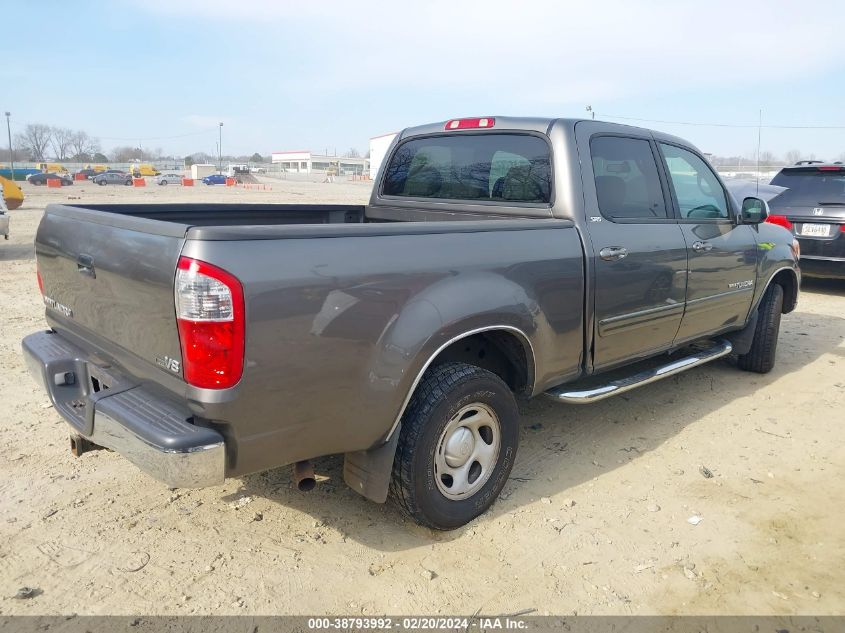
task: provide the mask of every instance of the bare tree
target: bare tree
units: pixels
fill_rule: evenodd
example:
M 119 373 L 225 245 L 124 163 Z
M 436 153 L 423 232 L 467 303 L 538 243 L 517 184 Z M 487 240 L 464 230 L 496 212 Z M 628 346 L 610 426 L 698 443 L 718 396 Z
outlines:
M 73 131 L 67 128 L 53 127 L 51 130 L 50 142 L 55 158 L 59 161 L 67 160 L 70 152 L 72 139 L 74 135 Z
M 360 155 L 359 151 L 355 148 L 350 148 L 344 155 L 344 157 L 349 158 L 358 158 L 361 156 Z
M 776 157 L 773 152 L 767 150 L 760 153 L 760 164 L 766 166 L 770 166 L 776 162 Z
M 37 161 L 44 161 L 46 152 L 51 140 L 52 130 L 50 126 L 39 124 L 28 124 L 23 132 L 16 136 L 16 146 L 33 159 Z
M 85 160 L 90 160 L 90 156 L 100 151 L 99 141 L 91 137 L 84 131 L 80 130 L 72 134 L 69 143 L 71 154 L 74 158 Z
M 142 148 L 126 146 L 119 146 L 112 149 L 112 154 L 116 162 L 127 162 L 135 160 L 149 160 L 153 158 L 152 154 L 142 149 Z
M 206 164 L 210 163 L 216 159 L 216 157 L 213 157 L 208 154 L 204 152 L 197 152 L 190 155 L 193 161 L 193 164 Z
M 785 156 L 786 163 L 791 165 L 796 163 L 800 160 L 802 155 L 801 151 L 796 149 L 792 149 L 787 152 Z

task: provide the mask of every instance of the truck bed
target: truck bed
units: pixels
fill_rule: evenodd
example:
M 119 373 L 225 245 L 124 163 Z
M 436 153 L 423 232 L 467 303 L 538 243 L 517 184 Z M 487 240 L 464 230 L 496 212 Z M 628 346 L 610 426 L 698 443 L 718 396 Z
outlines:
M 146 204 L 130 205 L 108 204 L 79 206 L 66 204 L 67 208 L 84 211 L 95 211 L 130 218 L 138 218 L 191 226 L 224 226 L 357 223 L 364 221 L 365 205 L 280 204 L 239 204 L 174 203 L 170 204 Z

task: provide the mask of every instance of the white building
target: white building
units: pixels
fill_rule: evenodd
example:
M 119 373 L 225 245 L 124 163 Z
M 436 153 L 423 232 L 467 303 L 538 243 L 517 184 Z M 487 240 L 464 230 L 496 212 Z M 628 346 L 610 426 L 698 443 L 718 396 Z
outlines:
M 375 179 L 378 171 L 392 142 L 398 133 L 394 132 L 392 133 L 384 134 L 370 139 L 369 144 L 370 170 L 369 174 L 371 179 Z
M 193 164 L 191 167 L 191 177 L 195 180 L 200 180 L 205 177 L 216 173 L 217 169 L 216 165 L 210 164 Z
M 331 156 L 315 154 L 307 150 L 296 150 L 292 151 L 282 151 L 272 152 L 271 158 L 273 165 L 279 165 L 282 171 L 290 173 L 305 173 L 334 171 L 339 175 L 361 175 L 366 174 L 369 168 L 369 160 L 365 158 L 358 158 Z

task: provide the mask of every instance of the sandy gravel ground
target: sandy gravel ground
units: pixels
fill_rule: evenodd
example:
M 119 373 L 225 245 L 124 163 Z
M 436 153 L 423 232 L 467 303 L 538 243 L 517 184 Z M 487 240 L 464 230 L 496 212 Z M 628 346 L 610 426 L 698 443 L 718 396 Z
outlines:
M 404 521 L 395 509 L 366 502 L 342 483 L 340 456 L 318 461 L 319 486 L 307 495 L 291 488 L 288 468 L 228 481 L 221 488 L 171 492 L 113 453 L 101 451 L 74 458 L 68 450 L 68 428 L 27 374 L 20 352 L 19 339 L 44 326 L 31 244 L 45 204 L 72 199 L 79 202 L 178 200 L 365 202 L 370 192 L 367 183 L 276 183 L 266 192 L 217 187 L 133 189 L 79 185 L 60 190 L 27 187 L 24 207 L 12 213 L 12 239 L 0 246 L 0 614 L 289 614 L 512 613 L 530 609 L 551 614 L 842 614 L 845 610 L 845 449 L 842 442 L 845 417 L 845 283 L 806 282 L 798 311 L 783 320 L 777 368 L 766 377 L 742 372 L 721 361 L 588 408 L 565 407 L 540 400 L 523 405 L 521 445 L 512 477 L 493 509 L 461 530 L 438 534 Z M 38 590 L 30 600 L 13 598 L 23 585 Z

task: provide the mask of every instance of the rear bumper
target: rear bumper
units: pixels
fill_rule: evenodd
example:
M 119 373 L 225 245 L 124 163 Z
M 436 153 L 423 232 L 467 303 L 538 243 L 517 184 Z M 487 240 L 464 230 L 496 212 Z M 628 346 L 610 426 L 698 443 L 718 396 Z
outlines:
M 820 277 L 838 279 L 845 279 L 845 257 L 838 258 L 830 257 L 806 256 L 802 254 L 799 264 L 803 276 L 812 277 Z
M 70 426 L 73 434 L 81 436 L 96 444 L 116 451 L 145 472 L 173 488 L 199 488 L 221 484 L 225 476 L 225 445 L 222 435 L 213 429 L 198 426 L 190 422 L 191 415 L 187 407 L 162 395 L 149 385 L 141 384 L 64 339 L 58 333 L 47 331 L 28 335 L 22 343 L 25 359 L 31 374 L 47 392 L 55 408 Z

